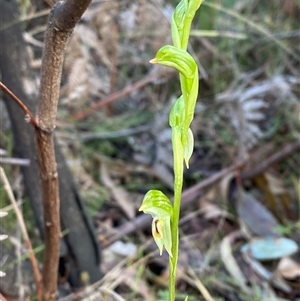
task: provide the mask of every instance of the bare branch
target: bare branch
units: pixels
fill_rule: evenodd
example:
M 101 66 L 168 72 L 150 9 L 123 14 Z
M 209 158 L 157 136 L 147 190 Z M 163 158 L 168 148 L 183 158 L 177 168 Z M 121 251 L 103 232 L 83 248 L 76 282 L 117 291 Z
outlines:
M 25 104 L 8 88 L 1 82 L 0 83 L 0 88 L 17 103 L 24 112 L 25 114 L 26 122 L 30 123 L 31 124 L 36 128 L 38 126 L 36 121 L 32 114 Z
M 38 126 L 35 132 L 37 156 L 38 159 L 43 201 L 44 215 L 45 241 L 45 248 L 42 286 L 43 284 L 43 300 L 56 300 L 57 284 L 57 273 L 59 257 L 60 233 L 59 190 L 58 192 L 58 176 L 54 148 L 53 133 L 56 118 L 60 84 L 64 54 L 67 42 L 76 24 L 92 0 L 67 0 L 57 2 L 51 11 L 45 36 L 45 44 L 43 53 L 41 73 L 41 80 L 36 119 Z
M 57 29 L 59 31 L 73 31 L 74 28 L 76 24 L 80 19 L 83 14 L 88 7 L 91 2 L 91 0 L 68 0 L 66 1 L 59 1 L 55 6 L 54 12 L 53 13 L 53 17 L 54 25 Z

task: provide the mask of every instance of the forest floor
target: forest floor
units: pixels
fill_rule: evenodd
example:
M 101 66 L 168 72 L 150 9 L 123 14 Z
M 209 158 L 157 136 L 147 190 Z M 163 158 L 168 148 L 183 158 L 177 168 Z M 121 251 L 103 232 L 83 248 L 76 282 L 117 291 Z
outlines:
M 202 5 L 193 22 L 189 50 L 199 65 L 200 79 L 200 91 L 192 127 L 195 139 L 195 149 L 190 162 L 190 169 L 185 169 L 183 203 L 180 221 L 180 251 L 177 282 L 178 301 L 189 295 L 189 301 L 217 301 L 300 300 L 300 224 L 300 182 L 299 178 L 300 154 L 300 60 L 299 1 L 256 1 L 228 0 L 219 2 L 206 0 Z M 75 29 L 66 52 L 58 113 L 56 135 L 67 159 L 75 180 L 92 216 L 103 250 L 101 267 L 105 276 L 99 283 L 87 285 L 81 295 L 85 300 L 101 296 L 99 300 L 166 301 L 168 292 L 168 261 L 166 252 L 161 257 L 151 235 L 151 221 L 138 211 L 145 193 L 152 188 L 161 190 L 172 199 L 173 193 L 173 170 L 171 132 L 168 123 L 168 116 L 172 103 L 181 94 L 178 76 L 175 71 L 148 63 L 161 46 L 171 43 L 170 20 L 176 2 L 160 0 L 112 1 L 94 1 Z M 38 77 L 40 64 L 41 38 L 45 28 L 25 29 L 32 68 Z M 36 83 L 28 82 L 27 90 L 34 89 Z M 17 176 L 11 173 L 11 181 Z

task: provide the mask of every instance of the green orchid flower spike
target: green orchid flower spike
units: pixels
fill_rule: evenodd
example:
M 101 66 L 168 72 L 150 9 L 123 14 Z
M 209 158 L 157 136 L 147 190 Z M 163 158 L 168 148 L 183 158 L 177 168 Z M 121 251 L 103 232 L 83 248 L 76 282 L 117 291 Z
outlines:
M 173 216 L 173 207 L 170 201 L 167 196 L 160 191 L 156 190 L 150 190 L 145 196 L 139 211 L 142 211 L 147 214 L 151 214 L 153 218 L 152 225 L 152 234 L 162 256 L 163 248 L 164 246 L 170 257 L 172 257 L 172 253 L 171 249 L 172 245 L 171 234 L 171 223 Z
M 171 25 L 172 29 L 172 38 L 174 46 L 181 49 L 186 50 L 187 48 L 190 31 L 191 24 L 196 12 L 204 0 L 184 0 L 180 1 L 176 8 L 172 17 L 172 21 Z
M 198 68 L 196 63 L 192 56 L 187 52 L 188 41 L 190 32 L 191 24 L 196 12 L 204 0 L 181 0 L 177 6 L 173 14 L 171 27 L 173 44 L 164 46 L 158 51 L 154 59 L 149 62 L 153 64 L 159 64 L 176 69 L 179 73 L 180 83 L 182 95 L 175 101 L 170 112 L 169 119 L 169 123 L 172 129 L 173 166 L 174 172 L 174 199 L 173 206 L 169 199 L 161 192 L 156 190 L 150 190 L 145 196 L 140 210 L 152 215 L 153 219 L 152 226 L 152 233 L 161 255 L 164 247 L 169 255 L 169 268 L 170 272 L 169 285 L 169 301 L 175 301 L 176 271 L 178 258 L 179 240 L 178 228 L 183 181 L 184 161 L 187 168 L 189 168 L 189 161 L 192 155 L 194 146 L 194 139 L 193 134 L 190 128 L 194 115 L 195 108 L 198 96 L 199 85 Z
M 194 145 L 194 139 L 193 134 L 190 128 L 186 129 L 184 126 L 184 118 L 186 117 L 185 106 L 183 95 L 174 103 L 170 112 L 169 119 L 169 123 L 172 129 L 172 132 L 174 136 L 172 140 L 173 148 L 174 152 L 181 147 L 183 148 L 183 157 L 186 164 L 187 168 L 189 168 L 189 160 L 192 156 Z M 175 165 L 180 165 L 182 161 L 182 157 L 179 153 L 174 156 L 174 160 L 176 157 L 176 163 L 174 162 L 174 170 L 176 170 Z M 186 127 L 190 124 L 186 123 L 185 125 Z
M 157 52 L 156 56 L 150 63 L 165 65 L 176 69 L 181 75 L 181 86 L 183 94 L 176 102 L 173 107 L 174 108 L 179 101 L 181 106 L 176 109 L 177 113 L 176 126 L 181 128 L 182 134 L 182 142 L 185 153 L 184 159 L 188 168 L 189 166 L 189 160 L 193 151 L 193 135 L 190 129 L 190 125 L 193 119 L 195 107 L 197 99 L 199 86 L 198 72 L 198 68 L 196 63 L 192 56 L 185 51 L 169 45 L 166 45 Z M 170 119 L 175 119 L 173 117 L 175 109 L 171 111 Z M 171 128 L 175 129 L 174 122 L 170 121 Z M 182 105 L 182 99 L 184 103 Z

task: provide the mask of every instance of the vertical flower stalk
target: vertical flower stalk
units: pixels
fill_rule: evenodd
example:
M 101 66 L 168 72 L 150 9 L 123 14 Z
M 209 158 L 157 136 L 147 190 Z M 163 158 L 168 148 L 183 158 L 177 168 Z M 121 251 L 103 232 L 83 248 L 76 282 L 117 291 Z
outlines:
M 179 241 L 179 233 L 178 235 L 180 208 L 183 180 L 184 162 L 189 169 L 189 161 L 193 151 L 194 145 L 194 140 L 190 125 L 193 119 L 199 88 L 198 68 L 196 63 L 192 56 L 187 52 L 188 41 L 190 32 L 191 24 L 196 12 L 204 0 L 181 0 L 173 13 L 171 26 L 173 45 L 167 45 L 162 47 L 157 53 L 155 57 L 149 63 L 172 67 L 179 72 L 181 89 L 182 95 L 177 99 L 173 105 L 169 115 L 169 123 L 172 129 L 172 137 L 174 180 L 174 197 L 173 206 L 170 201 L 162 192 L 155 190 L 150 190 L 144 197 L 140 211 L 144 211 L 144 213 L 151 214 L 153 218 L 152 229 L 153 236 L 161 254 L 164 246 L 169 255 L 169 267 L 170 271 L 169 288 L 169 301 L 175 301 L 176 272 L 178 259 Z

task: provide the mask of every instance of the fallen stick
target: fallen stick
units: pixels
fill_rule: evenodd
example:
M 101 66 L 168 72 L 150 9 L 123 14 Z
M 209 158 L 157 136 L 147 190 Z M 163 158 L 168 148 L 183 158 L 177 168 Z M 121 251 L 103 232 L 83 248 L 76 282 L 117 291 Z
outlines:
M 96 111 L 106 106 L 110 105 L 119 99 L 126 96 L 134 91 L 139 89 L 148 84 L 156 80 L 161 77 L 165 76 L 171 73 L 170 71 L 163 71 L 156 74 L 150 75 L 132 84 L 127 86 L 121 90 L 114 93 L 100 100 L 92 105 L 87 109 L 76 113 L 72 117 L 77 121 L 79 121 L 86 117 L 95 111 Z
M 224 177 L 234 171 L 239 170 L 245 167 L 248 161 L 244 161 L 233 165 L 218 172 L 214 174 L 208 178 L 197 184 L 183 191 L 182 196 L 182 209 L 186 208 L 193 203 L 195 199 L 200 193 L 204 189 L 218 182 Z M 287 145 L 278 152 L 274 154 L 267 159 L 263 162 L 254 167 L 249 167 L 240 173 L 243 180 L 252 178 L 261 173 L 273 165 L 281 161 L 295 152 L 300 149 L 300 139 L 295 142 Z M 116 234 L 107 238 L 103 239 L 102 244 L 103 248 L 107 247 L 116 241 L 124 237 L 124 236 L 134 232 L 138 229 L 143 229 L 150 226 L 152 217 L 148 215 L 139 215 L 133 220 L 121 225 L 121 226 L 116 229 Z
M 252 178 L 262 173 L 270 167 L 275 164 L 281 161 L 294 153 L 298 150 L 300 150 L 300 140 L 298 140 L 293 143 L 289 144 L 284 147 L 278 152 L 272 155 L 267 159 L 261 162 L 252 168 L 249 168 L 242 172 L 241 176 L 243 180 Z

